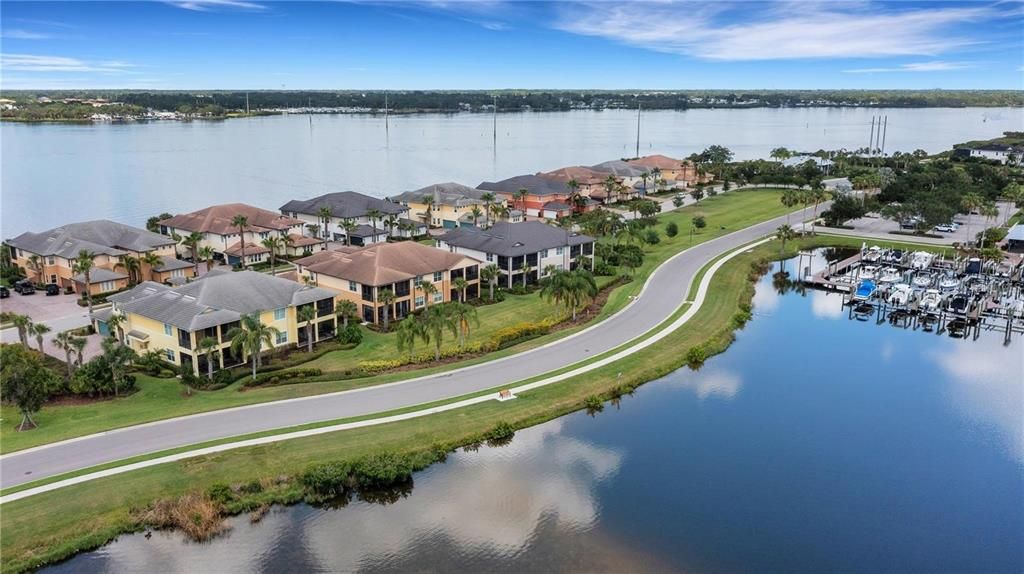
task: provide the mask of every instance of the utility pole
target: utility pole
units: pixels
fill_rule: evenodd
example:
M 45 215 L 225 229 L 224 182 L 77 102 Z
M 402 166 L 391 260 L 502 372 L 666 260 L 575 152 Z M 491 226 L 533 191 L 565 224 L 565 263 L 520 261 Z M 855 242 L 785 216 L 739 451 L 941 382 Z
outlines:
M 389 93 L 385 92 L 385 121 L 386 137 L 389 133 L 389 111 L 388 94 Z
M 638 102 L 637 128 L 636 148 L 636 152 L 635 157 L 639 158 L 640 134 L 641 109 L 641 103 Z
M 493 143 L 496 149 L 496 129 L 497 107 L 497 95 L 493 95 L 493 122 L 492 133 Z
M 885 117 L 882 137 L 880 151 L 883 157 L 885 154 L 885 146 L 887 131 L 887 114 Z
M 871 132 L 869 137 L 868 156 L 870 157 L 873 153 L 874 138 L 875 128 L 875 116 L 872 116 L 871 123 Z
M 249 115 L 250 113 L 249 96 L 248 92 L 246 92 L 246 115 Z

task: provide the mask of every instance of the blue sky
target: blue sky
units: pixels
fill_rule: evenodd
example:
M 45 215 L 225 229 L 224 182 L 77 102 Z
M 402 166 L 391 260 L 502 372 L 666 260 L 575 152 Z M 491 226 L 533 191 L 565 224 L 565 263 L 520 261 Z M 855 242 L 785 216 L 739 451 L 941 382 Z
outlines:
M 0 2 L 0 84 L 1 88 L 298 89 L 487 89 L 508 88 L 624 89 L 975 88 L 1024 89 L 1024 4 L 1018 1 L 966 2 L 774 1 L 752 2 L 530 2 L 497 0 L 400 2 L 264 2 L 257 0 L 185 0 L 161 2 Z

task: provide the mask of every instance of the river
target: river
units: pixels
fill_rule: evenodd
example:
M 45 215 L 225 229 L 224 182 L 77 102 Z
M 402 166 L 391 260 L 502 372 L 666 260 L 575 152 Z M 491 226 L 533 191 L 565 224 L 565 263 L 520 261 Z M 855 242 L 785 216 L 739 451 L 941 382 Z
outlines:
M 386 130 L 383 115 L 290 115 L 211 121 L 110 124 L 0 124 L 0 235 L 6 239 L 27 230 L 42 231 L 68 222 L 103 218 L 139 225 L 155 213 L 192 211 L 215 203 L 244 202 L 273 210 L 291 199 L 350 189 L 382 197 L 448 180 L 471 184 L 578 164 L 590 165 L 636 153 L 636 112 L 623 110 L 498 114 L 494 141 L 494 118 L 486 114 L 434 114 L 391 116 Z M 716 143 L 730 147 L 738 159 L 765 157 L 776 146 L 807 150 L 867 147 L 872 116 L 888 115 L 886 150 L 939 152 L 965 140 L 993 138 L 1008 130 L 1024 130 L 1024 108 L 966 108 L 960 109 L 760 108 L 744 110 L 651 111 L 643 113 L 639 151 L 683 157 Z
M 414 476 L 413 490 L 391 505 L 355 501 L 333 511 L 302 505 L 274 509 L 256 526 L 243 516 L 231 520 L 232 530 L 209 543 L 190 543 L 173 531 L 123 536 L 112 544 L 48 569 L 49 573 L 137 572 L 426 571 L 521 572 L 549 571 L 838 572 L 1020 572 L 1024 567 L 1024 356 L 1020 339 L 1004 347 L 999 334 L 972 341 L 849 319 L 838 296 L 815 291 L 779 293 L 768 274 L 757 286 L 754 317 L 727 352 L 711 359 L 698 372 L 684 368 L 645 386 L 593 416 L 579 412 L 518 432 L 509 445 L 458 453 Z

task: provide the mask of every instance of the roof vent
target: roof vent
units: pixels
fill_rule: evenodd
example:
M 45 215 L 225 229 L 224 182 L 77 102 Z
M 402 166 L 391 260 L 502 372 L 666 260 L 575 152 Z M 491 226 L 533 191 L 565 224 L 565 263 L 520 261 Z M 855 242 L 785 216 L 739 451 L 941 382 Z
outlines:
M 521 247 L 525 245 L 521 242 L 515 242 L 513 245 L 513 247 Z

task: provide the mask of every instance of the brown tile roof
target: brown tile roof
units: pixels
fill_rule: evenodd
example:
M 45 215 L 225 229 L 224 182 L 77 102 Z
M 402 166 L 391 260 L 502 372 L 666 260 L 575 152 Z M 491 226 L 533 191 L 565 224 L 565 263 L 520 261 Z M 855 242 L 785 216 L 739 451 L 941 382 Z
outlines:
M 295 234 L 289 234 L 291 241 L 291 247 L 300 247 L 317 244 L 322 242 L 322 240 L 317 238 L 307 236 L 303 236 Z
M 270 252 L 270 250 L 259 243 L 254 243 L 250 241 L 245 243 L 245 255 L 247 256 Z M 242 252 L 241 246 L 241 242 L 239 241 L 227 248 L 224 252 L 229 255 L 234 256 L 241 256 Z
M 361 248 L 344 247 L 334 251 L 323 251 L 295 261 L 296 264 L 316 273 L 373 286 L 386 285 L 418 276 L 479 263 L 475 259 L 410 241 L 391 243 L 383 243 Z
M 609 174 L 601 172 L 580 166 L 571 166 L 540 174 L 540 175 L 553 178 L 565 182 L 575 178 L 578 183 L 602 184 L 607 179 Z
M 237 215 L 244 215 L 248 220 L 247 230 L 258 232 L 263 231 L 286 230 L 295 225 L 304 224 L 301 220 L 291 218 L 278 213 L 239 203 L 232 203 L 213 206 L 187 214 L 181 214 L 159 222 L 162 225 L 191 232 L 210 232 L 223 235 L 237 232 L 237 228 L 231 224 L 233 218 Z
M 656 167 L 662 170 L 679 170 L 684 162 L 683 160 L 677 159 L 662 155 L 657 154 L 643 157 L 629 161 L 630 164 L 647 168 L 652 169 Z

